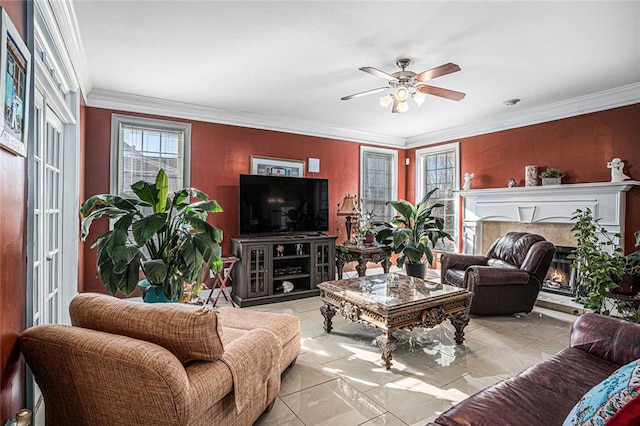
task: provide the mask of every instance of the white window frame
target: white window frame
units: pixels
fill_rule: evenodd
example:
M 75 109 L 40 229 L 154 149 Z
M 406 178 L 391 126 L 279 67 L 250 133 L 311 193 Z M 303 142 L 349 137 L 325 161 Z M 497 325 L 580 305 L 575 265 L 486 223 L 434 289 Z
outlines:
M 118 193 L 121 185 L 119 181 L 123 158 L 123 141 L 120 140 L 120 129 L 121 125 L 129 125 L 142 127 L 165 131 L 183 132 L 183 187 L 190 187 L 191 143 L 191 124 L 182 122 L 116 114 L 112 114 L 111 137 L 110 189 L 112 194 Z
M 416 150 L 415 162 L 416 184 L 416 190 L 415 194 L 416 202 L 420 201 L 424 196 L 426 192 L 425 181 L 426 180 L 424 174 L 427 168 L 423 165 L 425 156 L 435 155 L 453 150 L 455 153 L 455 168 L 454 177 L 455 177 L 453 202 L 454 206 L 454 225 L 455 235 L 452 235 L 455 249 L 454 251 L 458 251 L 460 246 L 459 242 L 461 230 L 459 226 L 460 212 L 459 202 L 460 172 L 460 159 L 459 142 L 452 143 L 423 148 Z M 441 248 L 436 248 L 436 250 L 441 251 Z
M 360 149 L 360 198 L 365 199 L 365 203 L 367 201 L 363 191 L 364 187 L 364 156 L 368 153 L 391 155 L 393 159 L 392 164 L 393 169 L 391 174 L 392 180 L 392 198 L 385 201 L 397 201 L 398 193 L 398 151 L 394 149 L 383 148 L 367 146 L 361 146 Z M 389 218 L 379 216 L 381 212 L 375 212 L 379 215 L 374 220 L 379 220 L 381 219 L 389 221 L 393 217 L 387 217 Z

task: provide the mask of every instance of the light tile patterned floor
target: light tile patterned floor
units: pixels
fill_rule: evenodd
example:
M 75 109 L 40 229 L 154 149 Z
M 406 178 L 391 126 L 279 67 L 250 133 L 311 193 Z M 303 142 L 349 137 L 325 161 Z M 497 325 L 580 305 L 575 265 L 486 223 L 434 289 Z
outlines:
M 380 351 L 372 342 L 379 331 L 349 322 L 338 315 L 334 317 L 332 334 L 323 332 L 323 318 L 319 310 L 322 303 L 319 297 L 247 308 L 261 311 L 293 313 L 300 317 L 302 332 L 302 352 L 296 364 L 283 373 L 280 393 L 273 410 L 261 416 L 256 425 L 423 425 L 468 396 L 499 381 L 512 376 L 549 357 L 568 345 L 571 326 L 576 317 L 569 314 L 537 307 L 529 315 L 492 317 L 473 317 L 465 331 L 466 339 L 463 345 L 457 346 L 453 341 L 453 328 L 448 322 L 430 330 L 399 331 L 395 334 L 402 342 L 395 352 L 391 370 L 387 371 L 381 366 Z
M 300 317 L 302 350 L 295 365 L 283 373 L 280 392 L 273 409 L 259 418 L 255 425 L 287 425 L 291 426 L 332 425 L 423 425 L 468 396 L 511 376 L 549 357 L 568 346 L 571 325 L 577 316 L 536 306 L 530 315 L 482 317 L 473 316 L 465 331 L 465 343 L 458 347 L 453 340 L 453 327 L 447 322 L 431 330 L 400 331 L 395 333 L 401 342 L 395 352 L 392 368 L 388 371 L 381 366 L 380 352 L 373 341 L 380 331 L 350 322 L 337 315 L 333 318 L 333 332 L 328 334 L 323 331 L 323 318 L 319 310 L 322 303 L 319 297 L 246 308 L 259 311 L 292 313 Z M 34 425 L 44 426 L 44 406 L 37 414 Z M 221 297 L 218 304 L 229 306 Z

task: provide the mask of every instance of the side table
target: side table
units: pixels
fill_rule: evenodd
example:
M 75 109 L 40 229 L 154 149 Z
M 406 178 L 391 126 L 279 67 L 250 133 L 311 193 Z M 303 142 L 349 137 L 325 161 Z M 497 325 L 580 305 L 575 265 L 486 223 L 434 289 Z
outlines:
M 230 302 L 233 307 L 237 307 L 228 290 L 229 282 L 231 279 L 231 273 L 235 263 L 239 261 L 239 258 L 232 256 L 223 256 L 221 259 L 223 264 L 221 269 L 216 275 L 211 270 L 210 273 L 214 279 L 214 282 L 211 288 L 211 291 L 207 300 L 205 303 L 212 302 L 212 306 L 215 307 L 220 296 L 221 293 L 227 301 Z M 215 298 L 213 298 L 215 288 L 220 289 Z
M 338 245 L 336 248 L 336 264 L 338 279 L 342 279 L 343 268 L 346 263 L 354 261 L 358 262 L 356 268 L 359 277 L 366 276 L 367 262 L 378 263 L 382 266 L 384 273 L 388 273 L 391 265 L 390 258 L 392 252 L 392 248 L 388 246 L 368 246 L 360 247 L 352 245 Z

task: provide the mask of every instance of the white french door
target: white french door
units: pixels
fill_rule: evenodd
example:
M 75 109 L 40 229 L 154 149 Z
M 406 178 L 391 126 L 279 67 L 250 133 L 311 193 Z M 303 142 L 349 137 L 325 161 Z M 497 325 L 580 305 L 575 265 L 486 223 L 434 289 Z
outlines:
M 53 110 L 45 104 L 43 96 L 36 90 L 35 103 L 36 135 L 34 158 L 35 163 L 34 178 L 34 247 L 33 325 L 59 323 L 61 313 L 60 292 L 62 265 L 61 235 L 62 227 L 62 166 L 63 124 Z
M 60 322 L 62 306 L 61 300 L 62 264 L 62 207 L 62 155 L 64 127 L 60 119 L 46 103 L 42 94 L 36 89 L 34 99 L 34 164 L 33 173 L 34 189 L 33 193 L 34 215 L 33 268 L 32 325 L 55 324 Z M 42 392 L 34 384 L 34 401 L 38 401 Z

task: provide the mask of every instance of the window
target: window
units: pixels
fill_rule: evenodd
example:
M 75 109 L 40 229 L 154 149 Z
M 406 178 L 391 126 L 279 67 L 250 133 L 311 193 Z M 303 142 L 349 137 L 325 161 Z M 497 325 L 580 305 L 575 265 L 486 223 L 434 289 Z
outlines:
M 139 180 L 143 180 L 152 182 L 160 169 L 164 169 L 169 179 L 169 190 L 174 191 L 190 185 L 190 142 L 191 124 L 113 114 L 112 120 L 111 192 L 126 195 L 132 195 L 130 186 Z
M 417 176 L 416 203 L 429 191 L 438 188 L 431 197 L 432 203 L 440 203 L 445 205 L 434 214 L 443 217 L 445 225 L 444 230 L 452 236 L 453 242 L 445 239 L 436 245 L 436 249 L 448 252 L 455 251 L 458 239 L 458 230 L 457 225 L 458 221 L 457 196 L 455 192 L 459 186 L 459 149 L 458 142 L 429 148 L 421 149 L 416 152 Z
M 375 220 L 381 220 L 390 221 L 395 214 L 395 210 L 387 203 L 397 199 L 397 150 L 368 147 L 362 146 L 360 154 L 360 197 L 364 202 L 367 210 L 374 210 L 375 214 Z

